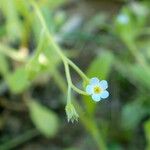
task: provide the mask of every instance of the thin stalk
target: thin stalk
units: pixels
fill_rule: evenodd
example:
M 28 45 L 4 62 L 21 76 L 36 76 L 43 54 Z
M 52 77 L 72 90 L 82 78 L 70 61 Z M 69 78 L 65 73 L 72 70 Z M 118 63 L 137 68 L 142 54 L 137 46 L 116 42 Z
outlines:
M 30 2 L 32 3 L 32 7 L 33 6 L 37 16 L 38 16 L 39 20 L 40 20 L 41 24 L 44 29 L 49 41 L 51 44 L 51 45 L 54 49 L 59 55 L 62 59 L 63 61 L 65 58 L 65 56 L 62 52 L 58 46 L 55 42 L 51 35 L 50 34 L 46 24 L 42 15 L 37 5 L 34 1 Z
M 79 69 L 79 67 L 74 64 L 71 60 L 67 58 L 67 62 L 71 65 L 69 66 L 73 66 L 71 67 L 74 68 L 80 76 L 88 82 L 89 82 L 89 78 Z
M 78 93 L 84 95 L 89 95 L 87 93 L 79 89 L 75 86 L 72 84 L 71 85 L 72 89 Z
M 67 81 L 68 81 L 68 86 L 69 84 L 72 88 L 74 90 L 78 93 L 83 95 L 87 95 L 87 93 L 79 89 L 72 84 L 72 80 L 71 79 L 69 67 L 67 63 L 65 61 L 64 63 L 65 69 Z
M 63 62 L 66 62 L 67 61 L 70 65 L 71 66 L 76 70 L 81 77 L 87 81 L 89 81 L 88 77 L 79 69 L 80 68 L 76 66 L 72 61 L 67 58 L 56 43 L 51 35 L 49 31 L 42 15 L 37 5 L 33 0 L 32 3 L 31 1 L 33 7 L 34 7 L 36 13 L 40 21 L 43 28 L 45 29 L 47 36 L 48 39 L 51 44 L 51 45 L 61 58 L 62 58 Z
M 84 94 L 85 94 L 85 92 L 81 90 L 80 90 L 74 86 L 73 85 L 72 83 L 70 74 L 68 64 L 74 68 L 78 73 L 78 74 L 82 76 L 81 77 L 87 81 L 89 81 L 89 80 L 81 70 L 71 61 L 64 55 L 58 46 L 55 42 L 53 38 L 51 36 L 44 20 L 43 16 L 42 16 L 40 11 L 35 2 L 33 1 L 31 2 L 35 10 L 37 15 L 39 18 L 43 28 L 45 29 L 47 36 L 51 44 L 56 51 L 62 59 L 64 63 L 65 69 L 67 80 L 69 84 L 73 89 L 79 93 Z M 79 105 L 79 103 L 77 107 L 80 108 L 80 114 L 82 114 L 81 116 L 81 120 L 83 124 L 92 135 L 97 144 L 99 148 L 99 150 L 107 150 L 107 149 L 103 140 L 102 139 L 101 135 L 95 122 L 84 115 L 83 116 L 83 112 Z M 77 102 L 76 103 L 77 105 Z
M 146 61 L 145 60 L 144 56 L 140 53 L 133 42 L 131 42 L 125 41 L 126 44 L 128 48 L 132 54 L 135 58 L 138 63 L 146 70 L 147 70 L 150 75 L 149 68 L 149 67 Z
M 68 85 L 67 98 L 67 104 L 70 103 L 71 103 L 71 87 L 72 86 Z
M 88 132 L 90 133 L 97 145 L 99 150 L 107 150 L 106 144 L 105 141 L 104 141 L 100 131 L 99 130 L 94 119 L 89 118 L 91 117 L 85 116 L 85 111 L 83 111 L 81 107 L 73 96 L 72 95 L 73 103 L 75 107 L 79 113 L 80 118 L 81 122 Z M 60 89 L 65 95 L 66 93 L 66 91 L 62 90 L 62 89 L 61 87 Z M 66 86 L 67 85 L 64 85 L 64 89 L 67 89 Z M 70 90 L 70 87 L 67 88 L 69 88 L 68 93 L 69 95 L 70 91 L 69 93 Z M 68 100 L 66 101 L 69 101 L 69 97 Z M 54 79 L 57 80 L 57 78 Z

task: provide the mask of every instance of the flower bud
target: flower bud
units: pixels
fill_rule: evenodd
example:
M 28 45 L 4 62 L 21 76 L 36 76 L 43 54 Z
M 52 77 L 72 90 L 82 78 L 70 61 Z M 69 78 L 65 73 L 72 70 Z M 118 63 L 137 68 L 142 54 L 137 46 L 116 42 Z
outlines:
M 68 102 L 65 108 L 68 120 L 68 123 L 70 120 L 73 124 L 74 121 L 78 121 L 79 116 L 76 111 L 72 103 L 70 102 Z

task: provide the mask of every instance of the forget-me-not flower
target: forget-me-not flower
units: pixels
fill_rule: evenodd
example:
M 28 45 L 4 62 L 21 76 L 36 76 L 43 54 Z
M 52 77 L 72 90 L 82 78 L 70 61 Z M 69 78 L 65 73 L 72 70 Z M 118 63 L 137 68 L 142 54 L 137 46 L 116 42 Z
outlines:
M 128 24 L 129 22 L 129 16 L 128 16 L 125 14 L 121 14 L 117 16 L 117 21 L 122 24 Z
M 87 94 L 91 95 L 93 100 L 97 102 L 101 100 L 102 99 L 104 99 L 108 97 L 109 95 L 109 93 L 106 89 L 108 88 L 108 84 L 106 80 L 104 80 L 100 81 L 98 78 L 94 77 L 95 78 L 90 79 L 89 85 L 86 86 L 86 90 Z

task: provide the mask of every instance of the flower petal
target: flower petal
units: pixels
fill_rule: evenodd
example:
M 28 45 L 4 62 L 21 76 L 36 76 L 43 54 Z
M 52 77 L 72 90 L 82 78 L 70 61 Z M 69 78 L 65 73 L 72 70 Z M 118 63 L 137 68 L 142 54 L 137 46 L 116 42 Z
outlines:
M 100 95 L 100 97 L 104 99 L 108 97 L 109 96 L 109 92 L 105 90 L 106 91 L 103 91 Z
M 104 90 L 108 88 L 108 84 L 106 80 L 102 80 L 101 82 L 100 80 L 100 84 L 99 82 L 100 87 Z
M 86 93 L 90 95 L 93 93 L 93 86 L 89 85 L 87 85 L 86 88 Z
M 94 85 L 99 83 L 99 79 L 95 77 L 90 79 L 90 84 Z
M 100 95 L 101 94 L 93 94 L 92 97 L 93 100 L 97 102 L 101 100 Z
M 128 24 L 130 20 L 129 21 L 129 17 L 125 14 L 121 14 L 117 17 L 117 21 L 122 24 Z

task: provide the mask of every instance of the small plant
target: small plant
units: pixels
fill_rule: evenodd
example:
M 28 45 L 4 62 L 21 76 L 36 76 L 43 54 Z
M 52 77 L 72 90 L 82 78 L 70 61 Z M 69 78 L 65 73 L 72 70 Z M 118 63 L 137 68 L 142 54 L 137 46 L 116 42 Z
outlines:
M 55 51 L 60 57 L 64 65 L 66 76 L 68 87 L 67 103 L 66 108 L 66 112 L 68 119 L 68 121 L 70 121 L 74 122 L 75 119 L 77 121 L 79 116 L 78 115 L 72 103 L 71 98 L 71 90 L 73 90 L 82 95 L 92 95 L 92 99 L 95 101 L 100 101 L 102 97 L 103 99 L 108 97 L 109 95 L 108 91 L 106 91 L 106 90 L 108 86 L 107 81 L 104 80 L 100 82 L 98 78 L 92 78 L 91 80 L 83 73 L 81 69 L 68 58 L 66 56 L 62 51 L 53 38 L 50 33 L 47 27 L 43 17 L 37 5 L 33 0 L 32 2 L 31 2 L 35 12 L 39 19 L 41 23 L 42 27 L 45 32 L 46 35 L 49 42 L 49 43 Z M 86 88 L 86 91 L 80 89 L 73 84 L 70 72 L 70 67 L 72 67 L 78 74 L 82 79 L 84 83 L 89 84 Z

